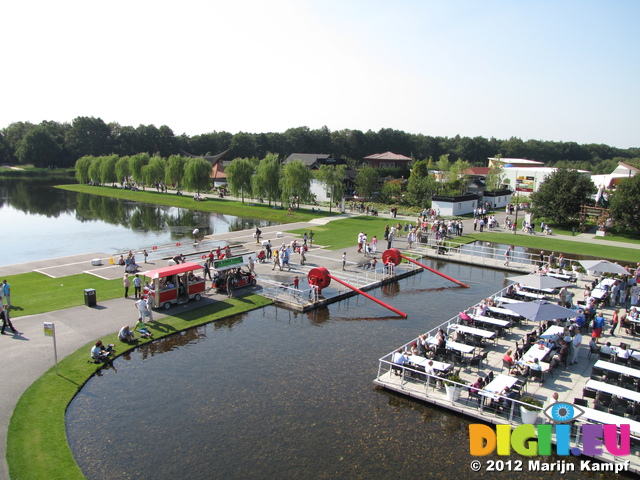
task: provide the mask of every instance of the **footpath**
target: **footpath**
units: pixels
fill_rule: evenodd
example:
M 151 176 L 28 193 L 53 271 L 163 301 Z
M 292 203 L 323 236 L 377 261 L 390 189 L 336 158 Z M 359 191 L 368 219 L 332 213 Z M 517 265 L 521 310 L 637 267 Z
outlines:
M 58 358 L 61 360 L 78 349 L 106 335 L 117 331 L 125 324 L 135 324 L 137 313 L 133 297 L 100 301 L 98 292 L 98 305 L 91 308 L 84 306 L 17 318 L 12 322 L 20 334 L 2 336 L 0 348 L 0 382 L 2 389 L 0 396 L 0 449 L 6 453 L 0 462 L 0 478 L 9 478 L 6 460 L 7 431 L 13 410 L 24 391 L 53 365 L 53 347 L 51 337 L 44 337 L 43 322 L 55 322 Z M 311 229 L 329 222 L 362 214 L 355 212 L 346 212 L 345 214 L 316 219 L 310 222 L 262 227 L 264 239 L 270 238 L 274 246 L 291 241 L 295 236 L 286 233 L 287 229 Z M 356 261 L 363 256 L 356 253 L 355 238 L 354 246 L 340 251 L 325 250 L 320 247 L 311 248 L 307 256 L 310 265 L 321 264 L 336 270 L 341 268 L 342 251 L 346 251 L 348 259 L 347 269 L 356 272 Z M 252 229 L 209 236 L 206 240 L 220 242 L 229 241 L 240 242 L 247 248 L 256 248 Z M 289 281 L 295 274 L 304 275 L 306 270 L 295 265 L 291 272 L 271 271 L 271 263 L 261 264 L 256 263 L 257 275 L 273 276 L 277 281 Z M 74 263 L 68 258 L 37 262 L 38 269 L 51 268 L 73 269 L 68 264 L 77 264 L 80 271 L 87 269 L 89 254 L 83 260 Z M 223 299 L 212 294 L 204 297 L 200 303 L 190 302 L 184 305 L 172 307 L 166 314 L 175 314 Z M 27 263 L 2 267 L 3 277 L 34 270 L 34 265 Z M 593 242 L 593 234 L 580 234 L 575 236 L 554 235 L 550 238 L 579 242 Z M 389 219 L 389 224 L 415 222 L 415 217 L 400 215 L 393 219 L 386 213 L 380 216 Z M 597 239 L 600 244 L 640 249 L 640 245 Z M 473 231 L 473 219 L 463 220 L 465 233 Z M 488 240 L 493 232 L 504 232 L 503 227 L 485 230 Z M 403 249 L 406 237 L 400 237 L 394 246 Z M 156 310 L 153 318 L 161 320 L 168 315 Z M 498 213 L 497 218 L 502 226 L 506 215 Z M 164 265 L 163 260 L 151 258 L 157 263 L 148 267 Z M 121 268 L 115 270 L 118 278 L 122 276 Z M 283 237 L 276 239 L 276 232 L 283 232 Z M 380 236 L 382 232 L 368 232 Z

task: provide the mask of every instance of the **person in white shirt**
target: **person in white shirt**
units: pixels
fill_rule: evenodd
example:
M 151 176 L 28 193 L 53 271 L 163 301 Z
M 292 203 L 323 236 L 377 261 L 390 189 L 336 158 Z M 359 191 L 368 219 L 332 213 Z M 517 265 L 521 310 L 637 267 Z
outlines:
M 573 355 L 571 359 L 571 364 L 576 364 L 580 346 L 582 342 L 583 337 L 579 330 L 578 330 L 574 337 L 573 338 L 572 342 L 574 347 Z
M 611 348 L 611 344 L 612 343 L 608 342 L 600 348 L 600 353 L 609 354 L 613 353 L 613 349 Z

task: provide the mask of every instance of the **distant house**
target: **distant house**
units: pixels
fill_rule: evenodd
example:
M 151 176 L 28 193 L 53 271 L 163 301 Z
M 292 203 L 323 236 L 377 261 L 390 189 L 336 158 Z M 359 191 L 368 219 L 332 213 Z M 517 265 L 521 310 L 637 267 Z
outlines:
M 473 212 L 473 210 L 479 206 L 478 194 L 472 193 L 467 193 L 465 194 L 452 196 L 438 195 L 434 195 L 432 198 L 432 209 L 439 211 L 440 216 L 455 216 L 464 215 Z
M 322 165 L 345 165 L 347 164 L 346 160 L 333 158 L 330 154 L 297 153 L 293 153 L 286 158 L 283 162 L 283 166 L 293 161 L 298 160 L 302 161 L 310 170 L 317 170 Z
M 595 186 L 599 188 L 610 189 L 615 188 L 622 179 L 629 178 L 637 175 L 640 169 L 630 164 L 624 162 L 620 162 L 616 168 L 612 173 L 605 175 L 592 175 L 591 179 Z
M 478 179 L 484 182 L 490 170 L 490 167 L 472 167 L 462 171 L 463 174 L 467 175 L 468 178 L 473 179 Z
M 402 167 L 407 166 L 412 159 L 403 155 L 394 153 L 389 151 L 384 153 L 370 155 L 364 158 L 364 160 L 369 166 L 378 168 L 393 167 Z

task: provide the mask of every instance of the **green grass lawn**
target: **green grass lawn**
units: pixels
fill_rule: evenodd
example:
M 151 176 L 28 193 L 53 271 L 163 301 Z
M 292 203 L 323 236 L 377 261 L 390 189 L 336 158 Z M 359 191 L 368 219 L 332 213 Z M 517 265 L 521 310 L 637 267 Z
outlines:
M 16 317 L 64 309 L 84 304 L 84 289 L 91 288 L 96 289 L 96 295 L 98 302 L 115 298 L 124 294 L 121 279 L 111 280 L 105 280 L 89 274 L 80 274 L 57 278 L 52 278 L 37 272 L 31 272 L 22 274 L 12 275 L 10 279 L 12 294 L 12 303 L 11 316 Z
M 265 203 L 258 203 L 252 204 L 251 200 L 245 199 L 246 203 L 228 199 L 210 198 L 205 201 L 195 202 L 191 196 L 166 193 L 160 193 L 152 190 L 142 191 L 134 191 L 112 187 L 81 185 L 60 185 L 56 187 L 66 190 L 94 195 L 103 196 L 158 205 L 164 205 L 201 211 L 219 213 L 243 217 L 257 218 L 272 221 L 278 223 L 290 223 L 310 220 L 337 214 L 324 209 L 320 212 L 313 212 L 309 209 L 294 210 L 289 215 L 286 209 L 275 209 Z
M 20 399 L 12 415 L 8 433 L 6 455 L 11 480 L 62 480 L 85 479 L 75 461 L 67 442 L 65 423 L 65 412 L 69 403 L 84 384 L 101 366 L 88 362 L 91 342 L 58 363 L 59 375 L 52 368 L 31 385 Z M 154 333 L 156 340 L 172 333 L 202 325 L 225 317 L 259 308 L 272 303 L 272 301 L 258 295 L 247 295 L 233 298 L 164 319 L 160 325 L 148 324 L 150 330 Z M 114 343 L 119 356 L 135 347 L 117 341 L 117 333 L 101 338 L 105 344 Z M 127 432 L 113 432 L 103 425 L 99 428 L 114 441 Z M 140 344 L 148 342 L 144 339 Z
M 386 225 L 393 225 L 395 219 L 383 218 L 371 216 L 360 216 L 332 221 L 324 226 L 313 227 L 314 237 L 313 243 L 319 245 L 325 246 L 330 250 L 338 250 L 357 245 L 358 234 L 362 231 L 367 234 L 369 243 L 375 234 L 378 239 L 378 250 L 382 250 L 386 249 L 386 243 L 384 240 L 384 230 Z M 288 232 L 302 235 L 309 230 L 304 229 L 295 229 Z M 405 222 L 401 221 L 403 227 Z
M 483 234 L 475 233 L 465 234 L 462 238 L 474 240 L 480 240 L 488 242 L 542 249 L 546 251 L 554 251 L 558 253 L 588 255 L 600 258 L 637 263 L 640 259 L 640 250 L 631 248 L 607 246 L 593 242 L 589 243 L 564 240 L 559 236 L 552 236 L 532 235 L 521 233 L 515 235 L 510 233 L 499 233 L 492 232 Z

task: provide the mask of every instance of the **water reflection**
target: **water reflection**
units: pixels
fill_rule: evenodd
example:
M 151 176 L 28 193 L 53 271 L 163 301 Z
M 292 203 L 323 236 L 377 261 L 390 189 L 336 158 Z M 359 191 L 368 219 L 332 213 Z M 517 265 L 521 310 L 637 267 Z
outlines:
M 154 245 L 179 241 L 189 238 L 193 229 L 198 228 L 203 235 L 229 232 L 271 225 L 271 222 L 187 209 L 161 206 L 71 192 L 53 188 L 53 185 L 66 182 L 58 178 L 29 180 L 21 178 L 0 178 L 0 224 L 20 225 L 20 235 L 11 236 L 3 246 L 8 251 L 15 252 L 14 257 L 4 259 L 8 263 L 20 263 L 55 256 L 64 256 L 92 251 L 98 251 L 110 254 L 120 250 L 148 248 Z
M 468 430 L 470 419 L 373 387 L 372 382 L 377 370 L 377 360 L 399 344 L 455 315 L 462 305 L 468 305 L 494 292 L 504 279 L 504 273 L 450 264 L 442 272 L 473 285 L 471 289 L 442 288 L 448 281 L 434 275 L 423 274 L 401 281 L 392 305 L 410 314 L 401 321 L 351 321 L 383 318 L 385 309 L 365 299 L 331 305 L 328 309 L 301 314 L 270 307 L 195 329 L 191 342 L 182 337 L 157 347 L 154 353 L 135 351 L 130 362 L 116 360 L 118 374 L 109 371 L 101 378 L 92 378 L 72 402 L 67 413 L 67 433 L 73 452 L 87 479 L 146 478 L 159 471 L 165 478 L 342 478 L 357 479 L 409 477 L 422 478 L 481 478 L 469 471 Z M 105 442 L 95 436 L 95 425 L 108 426 L 111 431 L 127 431 L 118 441 Z M 510 479 L 511 473 L 501 472 L 491 476 Z M 578 472 L 563 478 L 586 478 Z M 524 472 L 520 478 L 538 478 Z M 127 458 L 127 468 L 122 468 L 122 458 Z

